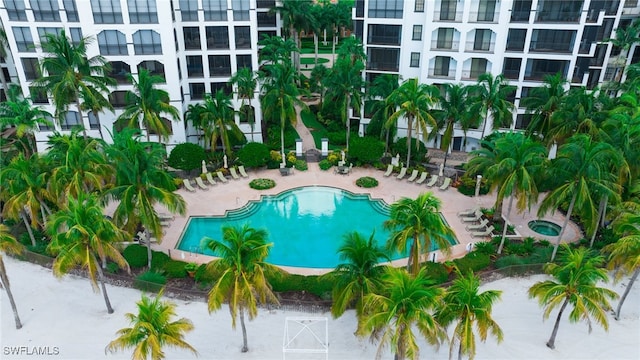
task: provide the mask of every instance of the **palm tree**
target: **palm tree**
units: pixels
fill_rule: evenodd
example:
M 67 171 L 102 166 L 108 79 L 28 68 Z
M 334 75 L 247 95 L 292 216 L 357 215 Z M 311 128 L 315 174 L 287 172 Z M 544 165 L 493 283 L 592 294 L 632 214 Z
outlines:
M 346 37 L 337 52 L 338 59 L 348 59 L 351 65 L 355 65 L 358 61 L 364 63 L 366 60 L 366 56 L 362 42 L 354 36 Z
M 237 96 L 242 99 L 241 115 L 244 109 L 251 128 L 251 140 L 253 143 L 253 135 L 255 123 L 255 113 L 251 101 L 254 96 L 257 86 L 257 79 L 255 73 L 249 68 L 244 67 L 238 70 L 229 80 L 229 82 L 237 86 Z M 248 109 L 245 109 L 245 100 L 248 104 Z
M 38 150 L 36 144 L 34 133 L 38 128 L 38 124 L 47 125 L 52 125 L 48 118 L 51 118 L 51 114 L 39 107 L 33 106 L 30 100 L 22 97 L 21 88 L 16 85 L 12 85 L 7 94 L 7 101 L 0 103 L 0 131 L 8 127 L 15 127 L 17 137 L 21 140 L 17 146 L 27 159 Z
M 81 104 L 82 110 L 90 111 L 93 116 L 95 117 L 98 128 L 98 130 L 101 139 L 103 139 L 102 126 L 100 122 L 100 113 L 105 109 L 109 110 L 113 112 L 114 108 L 110 101 L 104 97 L 96 96 L 83 96 L 83 103 Z M 87 89 L 87 91 L 96 91 L 93 89 Z
M 296 85 L 296 81 L 297 77 L 294 70 L 291 66 L 280 64 L 273 64 L 271 65 L 265 65 L 268 77 L 263 78 L 265 91 L 264 95 L 261 100 L 262 108 L 264 112 L 264 117 L 270 119 L 280 119 L 281 143 L 281 152 L 283 155 L 283 164 L 285 160 L 284 135 L 286 123 L 295 124 L 297 120 L 297 115 L 296 106 L 306 109 L 306 105 L 298 98 L 299 91 Z
M 346 150 L 348 153 L 351 128 L 351 120 L 349 116 L 349 112 L 352 107 L 355 114 L 359 114 L 362 101 L 364 82 L 362 78 L 362 72 L 364 69 L 364 64 L 359 60 L 352 64 L 349 58 L 339 59 L 332 68 L 327 83 L 329 90 L 329 98 L 336 103 L 337 109 L 342 115 L 344 124 L 346 124 Z
M 328 78 L 330 70 L 325 66 L 323 64 L 319 64 L 314 67 L 311 72 L 310 77 L 310 86 L 312 92 L 316 92 L 320 95 L 319 108 L 321 108 L 324 101 L 325 92 L 327 91 L 326 80 Z
M 9 232 L 8 227 L 3 224 L 0 224 L 0 253 L 21 254 L 24 248 Z M 3 259 L 2 254 L 0 254 L 0 289 L 4 288 L 7 294 L 14 316 L 16 327 L 16 329 L 21 329 L 22 327 L 21 321 L 18 314 L 16 305 L 10 287 L 9 280 Z
M 387 104 L 398 109 L 389 118 L 387 122 L 387 126 L 396 123 L 399 118 L 403 117 L 407 119 L 407 159 L 406 166 L 410 166 L 412 132 L 415 125 L 418 133 L 422 133 L 425 139 L 428 133 L 427 126 L 436 127 L 436 122 L 433 116 L 429 112 L 429 110 L 436 100 L 438 93 L 437 88 L 419 83 L 417 78 L 413 78 L 405 81 L 395 90 L 391 94 L 387 99 Z
M 619 155 L 610 144 L 603 142 L 596 142 L 586 135 L 579 134 L 573 136 L 568 142 L 559 147 L 556 159 L 552 160 L 550 170 L 552 178 L 556 179 L 559 185 L 547 194 L 541 203 L 538 214 L 541 217 L 549 211 L 569 201 L 566 217 L 560 233 L 556 240 L 551 260 L 554 259 L 570 218 L 576 206 L 586 224 L 587 233 L 594 231 L 597 224 L 597 210 L 595 206 L 596 201 L 593 195 L 606 196 L 612 199 L 618 199 L 618 186 L 614 181 L 614 175 L 610 170 L 610 166 L 618 161 Z
M 500 298 L 502 291 L 490 290 L 479 293 L 480 278 L 471 272 L 463 274 L 458 272 L 458 276 L 447 290 L 439 308 L 435 315 L 437 322 L 446 327 L 452 323 L 456 322 L 452 339 L 450 343 L 450 351 L 449 358 L 451 359 L 455 348 L 456 340 L 458 344 L 458 359 L 461 360 L 463 355 L 468 355 L 470 360 L 475 357 L 476 349 L 474 326 L 482 342 L 486 341 L 489 331 L 496 339 L 499 344 L 503 339 L 503 332 L 492 316 L 492 307 Z
M 175 321 L 171 321 L 176 315 L 176 304 L 169 302 L 161 301 L 163 290 L 153 299 L 149 298 L 143 294 L 141 301 L 137 302 L 138 314 L 128 313 L 124 315 L 130 322 L 131 327 L 121 329 L 117 331 L 118 337 L 107 345 L 106 350 L 112 352 L 129 348 L 134 348 L 132 359 L 137 360 L 145 360 L 149 358 L 156 360 L 166 359 L 163 347 L 167 346 L 189 350 L 197 356 L 197 351 L 184 340 L 184 334 L 193 330 L 194 326 L 190 320 L 183 318 Z
M 180 119 L 178 110 L 170 104 L 170 100 L 169 93 L 165 90 L 156 88 L 156 85 L 165 82 L 164 77 L 157 75 L 151 75 L 147 69 L 140 69 L 137 82 L 131 73 L 127 75 L 128 80 L 133 84 L 133 91 L 128 91 L 126 95 L 126 100 L 127 104 L 122 114 L 118 117 L 117 121 L 126 123 L 128 127 L 139 128 L 140 120 L 146 129 L 146 134 L 147 142 L 150 142 L 150 132 L 154 132 L 158 134 L 159 141 L 163 138 L 167 141 L 172 129 L 162 116 L 166 114 L 170 116 L 173 121 L 179 121 Z
M 338 250 L 340 258 L 344 262 L 337 265 L 333 272 L 327 274 L 335 283 L 332 293 L 333 302 L 331 310 L 332 314 L 335 318 L 342 316 L 348 307 L 354 304 L 359 317 L 363 310 L 362 303 L 364 296 L 372 292 L 379 284 L 384 267 L 378 264 L 382 260 L 390 260 L 385 251 L 377 246 L 373 234 L 367 239 L 357 232 L 352 232 L 344 235 L 344 242 Z
M 93 42 L 94 38 L 86 37 L 75 43 L 69 39 L 63 28 L 59 35 L 53 34 L 46 34 L 41 46 L 45 56 L 41 62 L 42 72 L 44 76 L 34 81 L 33 85 L 44 89 L 52 96 L 55 106 L 56 117 L 61 121 L 66 115 L 70 103 L 75 102 L 80 120 L 83 120 L 81 99 L 88 103 L 107 103 L 104 94 L 109 93 L 109 86 L 115 86 L 116 80 L 108 76 L 110 69 L 109 63 L 104 57 L 97 55 L 90 58 L 87 57 L 87 49 Z M 83 136 L 87 137 L 85 128 L 83 126 Z
M 160 241 L 162 240 L 163 232 L 155 205 L 159 204 L 164 206 L 172 213 L 178 213 L 183 216 L 186 212 L 186 204 L 183 198 L 178 194 L 174 193 L 175 187 L 172 177 L 163 169 L 164 159 L 164 151 L 158 147 L 150 148 L 139 142 L 139 135 L 134 137 L 134 130 L 126 129 L 122 132 L 114 134 L 114 144 L 106 147 L 106 153 L 115 170 L 115 184 L 103 194 L 105 199 L 118 201 L 118 204 L 113 215 L 114 222 L 123 229 L 131 234 L 135 233 L 139 225 L 144 226 L 148 253 L 148 267 L 151 268 L 151 261 L 150 238 L 152 234 Z
M 362 336 L 370 334 L 371 339 L 381 341 L 376 355 L 379 358 L 385 345 L 390 344 L 392 351 L 395 355 L 395 359 L 401 360 L 406 358 L 415 359 L 419 358 L 419 350 L 413 330 L 416 327 L 430 344 L 437 346 L 447 338 L 446 331 L 437 321 L 431 312 L 441 300 L 444 293 L 444 289 L 432 286 L 434 282 L 428 278 L 425 270 L 421 269 L 417 274 L 411 275 L 402 269 L 398 269 L 389 267 L 382 279 L 382 283 L 379 289 L 381 293 L 371 293 L 364 296 L 364 314 L 359 318 L 357 335 Z
M 369 98 L 369 102 L 365 104 L 372 114 L 372 121 L 380 121 L 383 123 L 397 110 L 392 104 L 388 104 L 385 100 L 399 87 L 398 75 L 392 74 L 381 74 L 375 78 L 368 89 L 367 96 Z M 390 128 L 395 128 L 396 124 L 391 124 L 391 126 L 385 126 L 385 153 L 389 154 L 389 146 Z
M 560 73 L 553 75 L 546 75 L 543 80 L 543 86 L 532 88 L 527 97 L 521 100 L 521 105 L 527 108 L 527 114 L 532 114 L 531 121 L 527 127 L 527 133 L 531 135 L 535 135 L 545 140 L 548 146 L 551 145 L 550 133 L 552 126 L 552 119 L 553 115 L 562 105 L 565 100 L 567 93 L 566 87 L 568 83 L 564 76 Z
M 42 226 L 46 220 L 45 212 L 52 213 L 47 204 L 47 200 L 51 200 L 51 193 L 47 190 L 47 185 L 49 174 L 40 157 L 36 153 L 27 160 L 23 154 L 19 154 L 5 167 L 0 172 L 0 185 L 2 185 L 0 192 L 1 197 L 5 202 L 3 210 L 3 217 L 14 219 L 22 219 L 31 240 L 32 246 L 36 246 L 36 241 L 32 231 L 32 227 Z
M 221 90 L 218 90 L 213 98 L 210 94 L 205 94 L 204 103 L 201 110 L 197 112 L 200 117 L 201 124 L 204 128 L 205 136 L 209 141 L 211 149 L 215 149 L 218 139 L 222 142 L 223 153 L 230 157 L 232 148 L 230 144 L 229 135 L 231 135 L 238 140 L 242 140 L 244 135 L 235 122 L 234 111 L 231 102 L 231 98 Z
M 621 50 L 619 58 L 625 60 L 621 65 L 620 71 L 616 73 L 616 82 L 620 82 L 624 73 L 626 62 L 628 58 L 628 52 L 633 44 L 640 42 L 640 20 L 636 18 L 629 26 L 615 28 L 615 37 L 602 40 L 605 42 L 609 42 Z
M 463 118 L 474 116 L 470 109 L 470 103 L 468 99 L 469 88 L 460 84 L 445 83 L 438 99 L 439 109 L 435 111 L 435 117 L 443 119 L 445 125 L 440 148 L 445 154 L 443 166 L 446 166 L 447 157 L 453 140 L 454 130 L 454 125 Z M 431 136 L 438 134 L 432 131 Z
M 509 127 L 512 121 L 512 112 L 514 108 L 514 104 L 506 100 L 509 95 L 515 91 L 515 87 L 507 84 L 509 83 L 502 74 L 494 77 L 491 73 L 486 73 L 478 76 L 478 84 L 474 87 L 472 91 L 474 98 L 471 111 L 479 114 L 484 118 L 483 127 L 480 139 L 484 138 L 488 117 L 492 118 L 493 129 L 497 129 L 501 127 Z
M 206 237 L 202 241 L 203 246 L 214 252 L 220 258 L 209 263 L 207 269 L 220 275 L 214 284 L 208 295 L 208 309 L 210 313 L 220 308 L 227 300 L 232 319 L 232 329 L 236 327 L 236 319 L 239 314 L 243 337 L 243 343 L 242 352 L 248 352 L 247 337 L 244 315 L 246 309 L 251 320 L 257 316 L 257 303 L 279 303 L 264 274 L 276 270 L 265 261 L 272 243 L 266 243 L 267 234 L 265 230 L 252 228 L 247 224 L 241 227 L 222 226 L 223 241 L 216 240 Z
M 114 243 L 124 241 L 127 234 L 104 216 L 103 208 L 99 205 L 97 196 L 79 193 L 77 198 L 70 197 L 65 205 L 57 212 L 52 215 L 47 223 L 47 232 L 52 237 L 48 249 L 55 257 L 52 269 L 55 276 L 59 278 L 77 266 L 87 271 L 93 290 L 99 293 L 98 280 L 101 288 L 109 315 L 114 312 L 107 294 L 102 266 L 106 264 L 107 259 L 111 260 L 121 268 L 129 271 L 129 266 Z
M 595 139 L 599 138 L 600 132 L 600 127 L 609 114 L 607 112 L 610 99 L 607 99 L 605 94 L 596 96 L 593 91 L 582 87 L 569 90 L 559 109 L 555 111 L 551 119 L 551 127 L 549 130 L 549 140 L 561 144 L 574 134 L 579 133 L 587 134 Z
M 560 307 L 550 339 L 546 344 L 552 350 L 555 346 L 555 340 L 563 313 L 568 305 L 572 305 L 573 309 L 569 315 L 569 321 L 573 323 L 583 320 L 587 323 L 591 332 L 591 319 L 608 330 L 608 323 L 606 315 L 606 310 L 611 308 L 608 299 L 615 299 L 618 294 L 608 289 L 596 286 L 598 281 L 607 281 L 608 277 L 605 269 L 600 268 L 604 261 L 602 256 L 594 254 L 586 248 L 572 249 L 568 245 L 563 245 L 563 252 L 560 257 L 559 264 L 549 263 L 544 268 L 546 273 L 552 276 L 555 280 L 548 280 L 535 283 L 528 292 L 530 298 L 537 298 L 540 305 L 544 307 L 543 319 L 547 319 L 555 308 Z
M 615 312 L 615 319 L 618 320 L 620 316 L 622 306 L 632 287 L 640 273 L 640 215 L 636 214 L 626 214 L 618 218 L 614 223 L 614 229 L 621 238 L 615 242 L 604 247 L 603 251 L 609 253 L 608 262 L 609 269 L 616 269 L 615 276 L 617 281 L 624 275 L 632 274 Z
M 517 199 L 517 208 L 520 213 L 538 199 L 538 191 L 536 183 L 543 171 L 543 167 L 546 163 L 547 152 L 542 144 L 521 133 L 514 133 L 510 132 L 496 138 L 494 144 L 488 147 L 483 147 L 473 152 L 475 156 L 468 162 L 467 169 L 470 173 L 482 173 L 491 184 L 492 191 L 498 189 L 495 208 L 495 216 L 501 218 L 502 206 L 505 197 L 510 197 L 509 203 L 501 240 L 498 250 L 499 255 L 502 251 L 514 198 Z
M 311 0 L 283 0 L 280 6 L 276 6 L 269 11 L 279 13 L 282 20 L 284 28 L 288 30 L 289 36 L 293 41 L 297 48 L 300 48 L 299 32 L 306 29 L 313 28 L 316 21 L 311 10 L 312 2 Z M 300 60 L 299 53 L 295 51 L 292 52 L 293 64 L 298 74 L 300 70 Z
M 387 248 L 396 250 L 402 253 L 410 246 L 407 268 L 413 274 L 417 274 L 423 254 L 432 251 L 434 245 L 445 254 L 449 255 L 453 232 L 440 215 L 441 201 L 430 192 L 419 194 L 415 200 L 408 198 L 403 198 L 391 205 L 389 220 L 385 220 L 384 227 L 392 233 L 387 243 Z
M 296 43 L 291 39 L 284 40 L 281 36 L 271 36 L 264 34 L 257 44 L 260 46 L 258 62 L 262 63 L 265 62 L 271 64 L 279 64 L 289 66 L 291 66 L 291 54 L 299 51 Z

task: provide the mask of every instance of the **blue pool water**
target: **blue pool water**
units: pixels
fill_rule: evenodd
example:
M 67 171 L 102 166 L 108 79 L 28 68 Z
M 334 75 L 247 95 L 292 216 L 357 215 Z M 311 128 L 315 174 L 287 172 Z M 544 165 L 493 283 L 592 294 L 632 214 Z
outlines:
M 383 247 L 390 234 L 383 229 L 383 222 L 389 218 L 389 206 L 381 200 L 371 200 L 368 195 L 357 195 L 337 188 L 313 186 L 289 190 L 274 196 L 262 196 L 261 201 L 252 201 L 240 209 L 228 211 L 225 216 L 215 217 L 190 217 L 176 248 L 186 251 L 214 255 L 210 250 L 201 248 L 200 243 L 204 236 L 217 240 L 222 240 L 221 226 L 226 225 L 241 225 L 248 223 L 252 228 L 268 230 L 268 242 L 274 243 L 266 262 L 277 265 L 314 268 L 332 268 L 341 263 L 337 251 L 343 241 L 343 234 L 356 231 L 367 239 L 374 230 L 376 241 Z M 390 255 L 393 260 L 404 256 L 398 253 Z

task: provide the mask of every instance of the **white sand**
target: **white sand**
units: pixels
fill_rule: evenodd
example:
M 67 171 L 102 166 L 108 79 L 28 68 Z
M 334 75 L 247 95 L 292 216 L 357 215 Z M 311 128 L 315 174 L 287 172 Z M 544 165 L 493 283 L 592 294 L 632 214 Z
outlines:
M 124 314 L 135 310 L 135 302 L 140 299 L 140 292 L 132 289 L 107 286 L 115 314 L 107 314 L 102 295 L 93 293 L 88 280 L 71 276 L 57 281 L 48 269 L 6 258 L 6 263 L 23 328 L 16 331 L 10 306 L 5 293 L 1 295 L 1 359 L 130 359 L 130 351 L 104 355 L 105 345 L 114 338 L 118 329 L 128 326 Z M 616 322 L 611 315 L 609 332 L 595 325 L 590 335 L 586 323 L 570 324 L 565 314 L 560 326 L 555 350 L 548 349 L 545 344 L 550 335 L 557 312 L 547 321 L 542 321 L 542 311 L 535 301 L 527 298 L 526 291 L 535 282 L 546 278 L 542 275 L 525 278 L 503 279 L 483 285 L 483 289 L 503 290 L 502 301 L 494 307 L 494 317 L 505 333 L 504 343 L 498 345 L 493 339 L 478 344 L 477 359 L 640 359 L 640 284 L 636 284 L 623 307 L 623 318 Z M 205 303 L 170 300 L 176 303 L 179 316 L 189 318 L 196 327 L 185 339 L 199 351 L 201 359 L 283 359 L 282 347 L 285 319 L 289 316 L 329 316 L 329 359 L 374 359 L 377 344 L 371 344 L 368 339 L 358 339 L 352 334 L 357 326 L 353 311 L 336 320 L 331 319 L 329 313 L 321 314 L 261 310 L 255 320 L 247 323 L 250 352 L 244 354 L 240 353 L 242 338 L 240 328 L 232 331 L 229 313 L 225 307 L 210 316 L 207 312 Z M 7 354 L 10 347 L 49 347 L 52 352 L 58 349 L 58 355 L 41 356 L 29 355 L 13 356 Z M 421 340 L 421 359 L 448 359 L 448 347 L 442 347 L 438 352 Z M 167 359 L 196 359 L 190 353 L 180 350 L 168 349 Z M 287 355 L 286 359 L 313 359 L 321 357 L 309 355 L 295 356 Z M 613 288 L 621 294 L 627 279 Z M 389 352 L 382 358 L 393 359 Z

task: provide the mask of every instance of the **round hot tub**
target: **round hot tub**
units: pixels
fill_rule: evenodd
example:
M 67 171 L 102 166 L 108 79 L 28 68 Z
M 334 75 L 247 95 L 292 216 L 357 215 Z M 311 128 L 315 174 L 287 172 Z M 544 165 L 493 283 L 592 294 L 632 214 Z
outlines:
M 561 230 L 561 226 L 551 222 L 543 220 L 536 220 L 528 222 L 528 225 L 530 229 L 540 234 L 548 236 L 558 236 Z

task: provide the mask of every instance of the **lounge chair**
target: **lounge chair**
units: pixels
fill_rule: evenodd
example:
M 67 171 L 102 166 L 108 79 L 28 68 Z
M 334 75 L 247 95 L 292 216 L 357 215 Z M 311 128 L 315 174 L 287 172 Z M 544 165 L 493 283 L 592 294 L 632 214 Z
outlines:
M 402 180 L 405 176 L 407 171 L 407 168 L 406 167 L 402 167 L 398 176 L 397 177 L 398 180 Z
M 477 206 L 476 208 L 470 209 L 465 210 L 458 213 L 457 215 L 461 217 L 467 217 L 475 215 L 475 213 L 479 210 L 480 210 Z
M 208 188 L 203 181 L 201 177 L 200 178 L 199 176 L 195 178 L 195 181 L 199 188 L 203 190 L 208 190 Z
M 420 177 L 416 180 L 416 184 L 422 184 L 426 179 L 428 175 L 428 172 L 424 171 L 426 172 L 422 172 Z
M 442 191 L 447 190 L 451 183 L 451 178 L 447 177 L 445 177 L 445 178 L 442 185 L 438 188 Z
M 230 167 L 232 168 L 229 168 L 230 174 L 231 175 L 233 179 L 237 180 L 241 179 L 240 178 L 237 173 L 235 168 L 234 167 Z
M 189 179 L 183 179 L 183 183 L 185 188 L 186 189 L 191 192 L 195 192 L 196 191 L 191 184 Z
M 492 225 L 483 231 L 473 232 L 470 234 L 474 237 L 486 237 L 491 235 L 494 229 L 494 226 Z
M 384 174 L 385 178 L 386 177 L 390 176 L 393 171 L 393 165 L 389 164 L 387 169 L 385 173 Z
M 482 211 L 478 209 L 472 216 L 466 217 L 462 217 L 461 220 L 463 222 L 476 222 L 480 221 L 483 215 Z
M 216 173 L 220 181 L 224 183 L 227 183 L 228 181 L 224 175 L 223 175 L 221 171 L 220 171 L 216 172 Z
M 165 213 L 157 213 L 158 217 L 161 221 L 165 221 L 174 220 L 175 218 L 173 214 Z
M 437 176 L 439 175 L 432 175 L 429 181 L 426 185 L 428 187 L 433 187 L 437 182 L 439 177 Z
M 205 175 L 208 182 L 211 186 L 217 185 L 217 184 L 213 178 L 211 174 L 212 173 L 207 172 Z
M 472 225 L 466 226 L 466 230 L 469 231 L 480 231 L 486 229 L 486 227 L 488 223 L 488 219 L 482 219 L 480 223 L 476 225 Z
M 238 166 L 238 171 L 242 177 L 247 178 L 248 178 L 248 174 L 247 174 L 243 165 L 239 165 L 241 166 Z
M 410 176 L 407 180 L 409 182 L 413 182 L 417 178 L 419 171 L 417 170 L 413 170 Z

